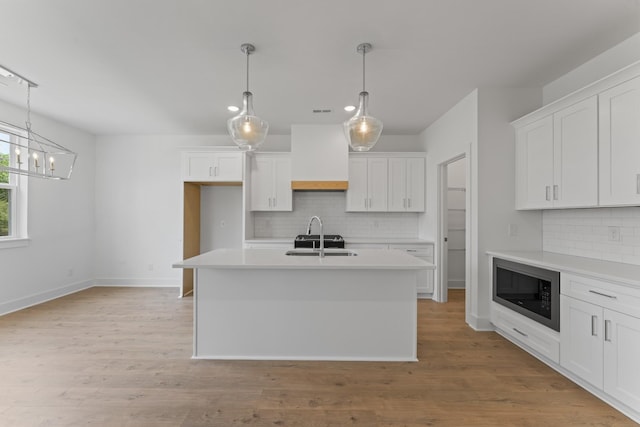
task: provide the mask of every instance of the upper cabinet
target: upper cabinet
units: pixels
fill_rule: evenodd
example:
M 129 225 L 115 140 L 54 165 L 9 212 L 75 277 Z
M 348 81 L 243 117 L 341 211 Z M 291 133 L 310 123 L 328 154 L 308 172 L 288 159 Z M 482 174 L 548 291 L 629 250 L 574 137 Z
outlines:
M 273 155 L 269 154 L 255 153 L 251 159 L 251 205 L 250 209 L 253 211 L 292 211 L 291 167 L 291 157 L 287 154 L 279 154 Z
M 425 158 L 389 158 L 388 163 L 389 174 L 388 187 L 388 211 L 407 212 L 421 212 L 425 210 Z
M 594 96 L 572 105 L 517 129 L 516 138 L 517 203 L 519 209 L 564 208 L 597 206 L 597 184 L 598 169 L 597 160 L 597 98 Z
M 599 180 L 600 204 L 605 206 L 624 205 L 640 205 L 640 76 L 602 92 L 599 96 L 599 117 L 600 121 L 599 138 Z
M 349 188 L 346 195 L 347 211 L 392 212 L 423 212 L 425 208 L 425 160 L 424 153 L 369 153 L 367 154 L 352 154 L 349 159 Z
M 198 182 L 242 182 L 243 178 L 243 152 L 233 151 L 228 152 L 224 151 L 217 152 L 211 151 L 189 151 L 182 153 L 182 173 L 183 181 Z
M 640 139 L 640 61 L 544 107 L 512 123 L 516 131 L 516 209 L 580 208 L 584 207 L 640 205 Z
M 376 211 L 378 212 L 387 211 L 388 167 L 386 158 L 372 157 L 374 158 L 361 157 L 355 158 L 351 157 L 349 160 L 349 188 L 346 195 L 346 211 Z

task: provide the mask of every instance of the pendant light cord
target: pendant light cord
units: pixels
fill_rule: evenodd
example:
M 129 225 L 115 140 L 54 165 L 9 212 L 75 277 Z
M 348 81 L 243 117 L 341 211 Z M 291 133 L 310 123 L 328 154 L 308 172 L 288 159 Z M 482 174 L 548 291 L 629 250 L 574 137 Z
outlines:
M 27 84 L 27 116 L 26 125 L 29 136 L 30 138 L 31 128 L 31 111 L 30 100 L 31 84 Z
M 250 53 L 248 49 L 247 48 L 246 55 L 247 59 L 246 64 L 246 91 L 249 92 L 249 57 Z
M 364 49 L 362 50 L 363 64 L 363 87 L 362 91 L 365 92 L 365 61 L 366 49 Z

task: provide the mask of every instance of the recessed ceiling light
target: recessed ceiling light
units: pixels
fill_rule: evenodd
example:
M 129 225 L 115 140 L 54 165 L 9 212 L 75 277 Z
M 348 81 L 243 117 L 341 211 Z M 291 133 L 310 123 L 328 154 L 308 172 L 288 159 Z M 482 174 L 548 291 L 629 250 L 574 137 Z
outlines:
M 350 112 L 354 111 L 356 108 L 356 107 L 352 105 L 347 105 L 349 106 L 345 106 L 344 109 L 345 111 Z
M 239 111 L 239 107 L 231 105 L 227 107 L 228 111 L 233 112 L 237 112 Z

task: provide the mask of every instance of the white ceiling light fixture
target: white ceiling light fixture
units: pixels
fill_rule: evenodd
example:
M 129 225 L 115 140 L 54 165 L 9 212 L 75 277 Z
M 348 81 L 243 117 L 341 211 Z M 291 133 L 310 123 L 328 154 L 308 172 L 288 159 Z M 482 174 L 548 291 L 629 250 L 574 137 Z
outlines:
M 253 109 L 252 100 L 252 94 L 249 90 L 249 55 L 255 51 L 254 45 L 246 43 L 241 45 L 241 51 L 246 54 L 247 69 L 246 74 L 247 79 L 246 90 L 243 94 L 243 106 L 239 114 L 228 120 L 227 124 L 228 132 L 240 149 L 246 151 L 253 151 L 259 147 L 264 141 L 268 132 L 269 125 L 268 122 L 256 116 Z
M 37 84 L 4 67 L 0 66 L 0 75 L 10 77 L 14 83 L 27 85 L 27 114 L 26 127 L 24 128 L 7 123 L 2 123 L 7 126 L 2 128 L 2 134 L 9 135 L 8 141 L 3 137 L 0 141 L 9 145 L 9 164 L 0 163 L 0 171 L 45 179 L 64 180 L 70 179 L 77 156 L 75 152 L 32 131 L 30 97 L 32 88 L 38 88 Z
M 348 120 L 344 122 L 344 126 L 345 134 L 350 145 L 354 151 L 369 151 L 376 143 L 379 138 L 383 128 L 383 124 L 380 120 L 368 115 L 368 93 L 365 89 L 365 56 L 372 48 L 371 43 L 362 43 L 357 46 L 357 52 L 362 54 L 363 62 L 363 88 L 359 95 L 359 105 L 355 115 Z

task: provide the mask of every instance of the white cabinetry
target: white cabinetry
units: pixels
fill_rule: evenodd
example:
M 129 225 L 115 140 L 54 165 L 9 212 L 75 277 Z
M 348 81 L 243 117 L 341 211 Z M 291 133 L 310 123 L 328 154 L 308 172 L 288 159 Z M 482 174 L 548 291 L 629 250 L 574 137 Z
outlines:
M 388 163 L 389 172 L 388 189 L 388 211 L 422 212 L 425 208 L 425 162 L 424 158 L 389 158 Z
M 640 408 L 640 370 L 637 365 L 640 358 L 640 290 L 589 278 L 568 274 L 562 276 L 561 315 L 561 366 L 630 408 Z
M 600 205 L 640 205 L 640 80 L 640 76 L 602 92 L 599 96 L 599 181 Z
M 387 158 L 377 158 L 379 157 L 367 158 L 349 158 L 349 188 L 346 195 L 346 211 L 376 211 L 381 212 L 387 210 L 388 169 Z
M 598 123 L 597 98 L 593 96 L 531 122 L 525 120 L 516 126 L 517 209 L 563 208 L 597 206 L 598 200 Z
M 291 168 L 291 160 L 289 155 L 275 155 L 256 153 L 251 160 L 251 170 L 250 174 L 251 186 L 251 211 L 292 211 Z
M 194 182 L 242 182 L 243 178 L 243 153 L 238 152 L 187 151 L 182 153 L 182 173 L 183 181 Z
M 433 244 L 390 244 L 388 249 L 396 249 L 401 250 L 426 262 L 433 263 Z M 417 294 L 429 294 L 433 293 L 434 287 L 434 282 L 433 278 L 434 274 L 434 270 L 419 270 L 417 280 Z

